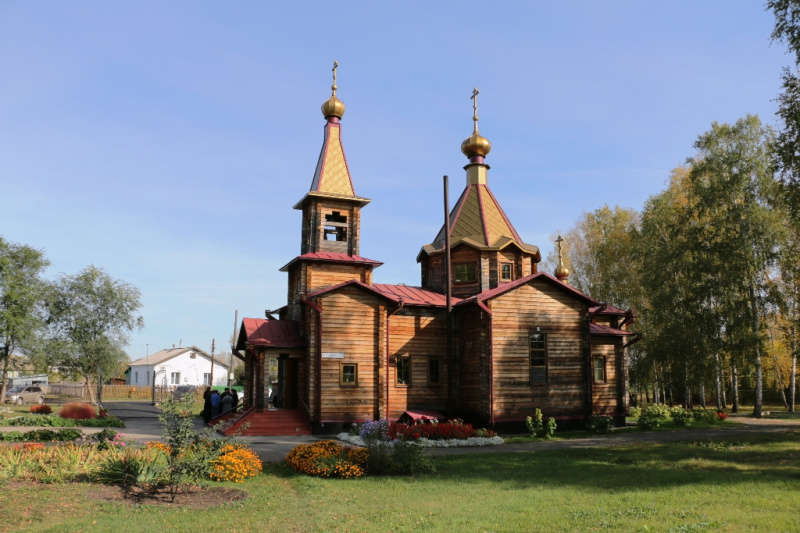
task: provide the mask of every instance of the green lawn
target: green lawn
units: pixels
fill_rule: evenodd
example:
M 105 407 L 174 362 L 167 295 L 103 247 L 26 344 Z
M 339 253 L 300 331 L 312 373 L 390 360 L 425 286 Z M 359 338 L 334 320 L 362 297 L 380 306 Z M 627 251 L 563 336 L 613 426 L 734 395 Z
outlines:
M 749 437 L 745 441 L 721 440 L 708 443 L 681 443 L 595 449 L 434 457 L 438 473 L 418 478 L 365 478 L 354 480 L 313 479 L 278 465 L 269 465 L 264 475 L 237 486 L 253 496 L 246 501 L 200 511 L 94 502 L 84 497 L 92 485 L 25 486 L 12 491 L 1 489 L 4 501 L 0 508 L 0 527 L 16 531 L 244 531 L 433 532 L 622 531 L 800 531 L 800 431 Z

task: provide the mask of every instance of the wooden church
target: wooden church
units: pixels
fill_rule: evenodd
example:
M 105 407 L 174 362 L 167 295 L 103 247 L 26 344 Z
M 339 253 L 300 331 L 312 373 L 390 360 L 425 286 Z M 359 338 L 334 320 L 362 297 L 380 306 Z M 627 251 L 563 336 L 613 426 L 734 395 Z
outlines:
M 608 414 L 623 422 L 628 408 L 628 373 L 626 347 L 637 338 L 624 328 L 633 322 L 633 314 L 594 300 L 567 284 L 568 271 L 561 263 L 553 276 L 538 269 L 541 256 L 538 247 L 523 241 L 490 189 L 486 159 L 492 144 L 478 133 L 477 89 L 474 93 L 474 132 L 460 146 L 468 160 L 465 185 L 449 216 L 449 227 L 441 229 L 431 243 L 423 245 L 417 257 L 421 270 L 420 287 L 373 283 L 373 270 L 383 263 L 361 256 L 360 241 L 361 210 L 371 201 L 356 194 L 341 140 L 341 121 L 346 108 L 336 95 L 336 67 L 331 97 L 321 105 L 325 120 L 323 144 L 309 190 L 293 208 L 302 211 L 300 254 L 280 269 L 288 274 L 287 304 L 263 318 L 243 318 L 233 353 L 245 361 L 246 379 L 243 410 L 226 432 L 231 433 L 248 424 L 245 434 L 280 435 L 303 433 L 333 433 L 354 422 L 377 419 L 397 420 L 401 415 L 461 418 L 484 427 L 520 423 L 538 408 L 561 423 L 582 422 L 591 414 Z M 447 241 L 450 252 L 451 312 L 447 305 Z M 276 408 L 269 397 L 271 387 Z

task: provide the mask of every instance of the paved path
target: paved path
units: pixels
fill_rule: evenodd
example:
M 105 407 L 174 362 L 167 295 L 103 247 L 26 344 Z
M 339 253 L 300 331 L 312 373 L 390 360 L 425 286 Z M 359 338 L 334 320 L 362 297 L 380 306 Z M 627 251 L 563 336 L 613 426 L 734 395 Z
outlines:
M 783 432 L 793 429 L 800 429 L 800 420 L 756 419 L 745 417 L 735 417 L 741 426 L 704 429 L 689 429 L 681 431 L 646 432 L 616 432 L 609 435 L 578 439 L 508 444 L 500 446 L 445 448 L 426 449 L 426 453 L 433 455 L 484 454 L 491 453 L 529 453 L 546 450 L 587 448 L 636 444 L 706 440 L 735 436 L 745 437 L 750 434 Z M 127 426 L 119 432 L 140 441 L 162 441 L 160 424 L 158 420 L 158 408 L 145 401 L 104 402 L 109 413 L 122 419 Z M 301 443 L 308 443 L 333 438 L 329 436 L 289 436 L 285 437 L 269 436 L 257 437 L 249 436 L 235 439 L 248 443 L 264 462 L 281 462 L 293 447 Z M 27 431 L 37 428 L 0 427 L 0 431 Z M 200 418 L 194 418 L 195 429 L 200 432 L 206 427 Z M 84 433 L 95 433 L 103 428 L 83 428 Z

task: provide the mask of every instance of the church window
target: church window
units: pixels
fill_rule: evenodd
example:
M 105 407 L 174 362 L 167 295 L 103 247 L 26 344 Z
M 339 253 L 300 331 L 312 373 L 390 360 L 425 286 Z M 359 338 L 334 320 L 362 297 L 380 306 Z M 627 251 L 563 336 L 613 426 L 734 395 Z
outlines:
M 435 357 L 431 357 L 428 361 L 428 385 L 441 385 L 441 358 Z
M 324 234 L 324 240 L 330 241 L 347 242 L 347 217 L 342 215 L 338 211 L 334 211 L 330 214 L 325 215 Z
M 606 358 L 603 356 L 595 356 L 594 359 L 594 381 L 598 383 L 605 383 L 607 378 L 606 373 Z
M 358 382 L 358 365 L 353 363 L 340 363 L 340 386 L 357 386 Z
M 396 384 L 406 386 L 410 385 L 410 359 L 407 355 L 402 357 L 397 357 L 396 362 Z
M 476 281 L 476 269 L 474 263 L 464 263 L 462 264 L 455 264 L 454 267 L 455 274 L 454 283 L 463 283 L 472 282 Z
M 531 384 L 539 383 L 543 384 L 547 384 L 547 334 L 536 331 L 530 333 L 530 380 Z
M 436 269 L 432 268 L 429 271 L 429 281 L 428 286 L 432 287 L 435 283 L 435 270 Z
M 501 268 L 501 280 L 506 281 L 512 281 L 512 263 L 502 263 Z

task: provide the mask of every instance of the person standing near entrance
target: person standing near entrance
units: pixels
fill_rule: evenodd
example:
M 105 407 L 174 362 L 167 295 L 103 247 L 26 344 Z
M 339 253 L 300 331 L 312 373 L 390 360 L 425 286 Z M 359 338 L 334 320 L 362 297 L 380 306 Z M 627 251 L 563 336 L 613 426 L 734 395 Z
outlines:
M 212 415 L 212 419 L 218 417 L 220 413 L 221 398 L 217 390 L 212 390 L 210 397 L 211 405 L 212 407 L 211 411 Z
M 207 387 L 203 394 L 204 404 L 203 415 L 203 419 L 206 424 L 208 424 L 212 417 L 211 391 L 210 387 Z

